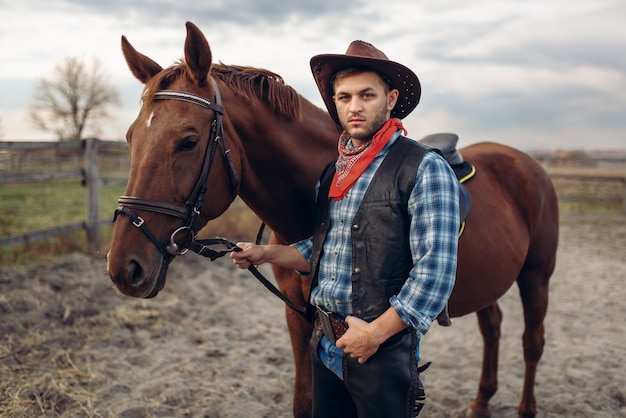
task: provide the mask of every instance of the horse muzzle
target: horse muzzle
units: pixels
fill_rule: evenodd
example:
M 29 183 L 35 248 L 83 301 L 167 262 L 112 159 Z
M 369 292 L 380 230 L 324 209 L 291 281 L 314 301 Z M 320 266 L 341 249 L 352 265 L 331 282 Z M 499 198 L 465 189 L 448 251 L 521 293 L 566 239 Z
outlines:
M 112 281 L 120 292 L 125 295 L 138 298 L 154 298 L 165 286 L 169 262 L 170 261 L 161 255 L 161 261 L 156 263 L 151 263 L 134 258 L 128 258 L 121 261 L 110 250 L 107 256 L 107 270 Z M 145 266 L 159 266 L 155 269 L 150 269 Z

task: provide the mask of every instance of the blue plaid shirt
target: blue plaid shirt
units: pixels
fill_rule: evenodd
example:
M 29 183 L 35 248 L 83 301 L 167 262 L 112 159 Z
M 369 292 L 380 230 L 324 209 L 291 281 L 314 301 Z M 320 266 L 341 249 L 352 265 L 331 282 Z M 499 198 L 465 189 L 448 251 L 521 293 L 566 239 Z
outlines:
M 408 204 L 410 220 L 410 244 L 414 264 L 404 285 L 398 294 L 391 297 L 389 301 L 404 322 L 422 334 L 427 332 L 432 322 L 445 306 L 454 285 L 456 270 L 457 243 L 459 228 L 458 188 L 454 173 L 446 161 L 433 151 L 425 154 L 417 173 L 415 186 L 411 193 Z M 327 310 L 344 316 L 353 314 L 351 299 L 352 285 L 351 281 L 352 243 L 351 225 L 372 178 L 400 133 L 400 130 L 389 142 L 360 177 L 342 200 L 330 202 L 330 228 L 324 244 L 318 279 L 318 286 L 311 290 L 311 304 L 323 306 Z M 311 257 L 312 238 L 292 244 L 308 261 Z

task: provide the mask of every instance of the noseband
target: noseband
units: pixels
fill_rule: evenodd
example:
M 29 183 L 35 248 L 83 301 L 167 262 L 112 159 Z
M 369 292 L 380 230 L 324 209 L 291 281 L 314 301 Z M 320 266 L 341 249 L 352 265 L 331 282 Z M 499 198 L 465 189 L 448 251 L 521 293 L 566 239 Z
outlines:
M 191 93 L 169 90 L 156 91 L 154 100 L 177 100 L 192 103 L 215 112 L 215 118 L 211 125 L 211 130 L 200 174 L 184 206 L 179 206 L 164 202 L 148 200 L 133 196 L 121 196 L 118 200 L 118 206 L 115 211 L 113 221 L 115 221 L 120 213 L 128 216 L 133 225 L 141 230 L 164 256 L 164 262 L 168 263 L 174 255 L 182 255 L 190 249 L 202 255 L 212 257 L 211 250 L 205 244 L 215 244 L 216 242 L 201 243 L 195 239 L 197 234 L 195 223 L 200 214 L 205 195 L 208 188 L 208 179 L 218 146 L 221 146 L 224 151 L 223 155 L 228 171 L 231 188 L 232 198 L 236 195 L 239 185 L 239 178 L 233 164 L 230 152 L 225 143 L 222 118 L 224 111 L 218 86 L 214 79 L 210 79 L 215 91 L 215 102 Z M 136 214 L 133 210 L 141 210 L 163 214 L 179 218 L 184 220 L 184 225 L 175 230 L 171 235 L 168 242 L 162 242 L 152 233 L 141 217 Z M 175 241 L 178 234 L 189 234 L 192 238 L 182 249 Z

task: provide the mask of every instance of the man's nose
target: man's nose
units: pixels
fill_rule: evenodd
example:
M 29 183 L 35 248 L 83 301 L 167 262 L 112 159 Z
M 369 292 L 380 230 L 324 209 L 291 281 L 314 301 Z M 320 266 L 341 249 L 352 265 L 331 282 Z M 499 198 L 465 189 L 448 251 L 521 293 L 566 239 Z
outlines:
M 358 113 L 363 110 L 362 101 L 357 97 L 353 97 L 350 102 L 349 111 L 353 113 Z

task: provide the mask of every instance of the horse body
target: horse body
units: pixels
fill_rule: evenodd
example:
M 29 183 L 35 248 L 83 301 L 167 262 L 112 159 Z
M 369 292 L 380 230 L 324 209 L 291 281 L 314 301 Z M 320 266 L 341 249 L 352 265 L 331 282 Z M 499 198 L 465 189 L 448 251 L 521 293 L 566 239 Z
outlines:
M 465 183 L 472 197 L 473 205 L 459 243 L 457 280 L 449 304 L 450 316 L 460 316 L 482 309 L 500 298 L 510 287 L 527 265 L 539 263 L 546 272 L 546 282 L 554 268 L 558 229 L 556 205 L 550 180 L 538 164 L 527 155 L 516 150 L 499 144 L 482 143 L 463 148 L 461 152 L 464 158 L 476 167 L 476 177 Z
M 240 111 L 246 104 L 244 100 L 240 97 L 234 100 L 241 103 L 236 114 L 228 117 L 233 126 L 230 135 L 244 144 L 242 182 L 239 194 L 242 199 L 271 229 L 283 242 L 292 242 L 308 237 L 312 231 L 313 207 L 310 203 L 314 201 L 315 185 L 322 170 L 337 154 L 336 138 L 337 132 L 329 115 L 302 98 L 300 103 L 308 116 L 301 120 L 286 120 L 271 113 L 259 115 L 253 111 L 242 117 Z M 271 124 L 271 130 L 266 126 L 255 126 L 248 129 L 241 129 L 240 119 L 263 120 L 267 125 Z M 320 128 L 319 121 L 326 121 L 325 130 Z
M 225 210 L 235 197 L 228 174 L 233 169 L 240 179 L 238 195 L 273 231 L 271 242 L 289 243 L 310 236 L 313 225 L 314 187 L 324 166 L 336 156 L 337 129 L 330 116 L 284 85 L 279 76 L 264 70 L 211 64 L 211 51 L 202 33 L 188 22 L 185 61 L 165 70 L 149 58 L 139 53 L 123 38 L 122 49 L 132 73 L 146 85 L 142 108 L 137 119 L 129 129 L 128 140 L 132 158 L 127 195 L 183 206 L 198 177 L 215 114 L 192 103 L 151 99 L 156 92 L 163 89 L 184 91 L 213 100 L 217 93 L 209 78 L 216 80 L 223 102 L 224 154 L 230 153 L 232 168 L 225 158 L 215 158 L 208 179 L 209 188 L 193 230 L 198 230 Z M 501 315 L 496 301 L 517 281 L 524 306 L 526 329 L 523 337 L 526 366 L 524 391 L 520 405 L 520 416 L 533 416 L 536 412 L 533 392 L 535 372 L 543 347 L 543 321 L 547 308 L 548 280 L 554 268 L 558 231 L 556 199 L 550 180 L 540 166 L 525 154 L 506 146 L 484 143 L 462 149 L 463 158 L 475 165 L 478 175 L 466 184 L 474 203 L 460 242 L 457 279 L 449 304 L 449 313 L 454 317 L 476 312 L 485 343 L 483 369 L 477 397 L 470 405 L 469 415 L 484 416 L 489 415 L 488 402 L 497 387 L 497 355 Z M 152 297 L 163 287 L 169 261 L 135 224 L 117 221 L 115 225 L 108 260 L 109 275 L 122 293 L 137 297 Z M 286 307 L 286 315 L 296 367 L 294 415 L 302 418 L 310 415 L 311 380 L 308 347 L 311 325 L 298 313 Z M 304 305 L 309 291 L 309 281 L 292 271 L 274 268 L 276 282 L 283 293 L 295 302 Z M 139 210 L 141 218 L 158 240 L 165 241 L 183 224 L 180 219 L 148 210 Z

